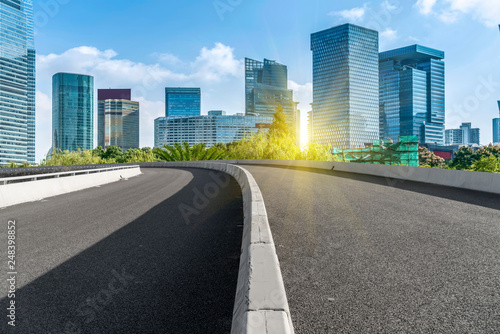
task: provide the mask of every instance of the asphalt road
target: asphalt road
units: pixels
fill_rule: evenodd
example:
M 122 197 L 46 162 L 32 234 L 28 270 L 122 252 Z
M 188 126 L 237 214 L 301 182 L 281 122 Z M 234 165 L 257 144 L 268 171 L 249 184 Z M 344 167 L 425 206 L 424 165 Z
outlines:
M 196 169 L 143 169 L 143 175 L 104 186 L 50 198 L 45 201 L 23 204 L 0 210 L 1 228 L 0 252 L 1 266 L 1 333 L 229 333 L 237 280 L 243 221 L 241 191 L 235 180 L 222 174 Z M 16 221 L 17 263 L 16 328 L 8 327 L 7 308 L 7 223 L 10 219 Z M 205 201 L 196 196 L 196 190 L 213 197 Z M 216 187 L 213 175 L 229 182 Z
M 296 333 L 500 333 L 500 196 L 412 182 L 397 182 L 383 178 L 317 170 L 276 168 L 256 166 L 243 166 L 253 174 L 263 193 L 278 254 Z

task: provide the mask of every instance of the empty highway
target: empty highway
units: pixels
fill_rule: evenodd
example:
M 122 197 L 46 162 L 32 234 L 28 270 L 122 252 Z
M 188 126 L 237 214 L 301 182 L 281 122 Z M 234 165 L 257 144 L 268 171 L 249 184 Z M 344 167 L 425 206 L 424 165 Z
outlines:
M 0 210 L 2 228 L 0 246 L 2 250 L 2 316 L 1 333 L 181 333 L 226 333 L 230 331 L 238 272 L 243 220 L 241 192 L 238 183 L 226 175 L 198 169 L 143 169 L 143 175 L 103 186 L 15 206 Z M 7 327 L 7 257 L 7 223 L 10 219 L 16 221 L 17 263 L 16 328 Z M 204 199 L 196 194 L 207 192 L 209 197 Z
M 281 267 L 296 334 L 316 333 L 500 333 L 500 196 L 470 191 L 374 177 L 309 169 L 290 169 L 245 165 L 253 175 L 262 190 Z

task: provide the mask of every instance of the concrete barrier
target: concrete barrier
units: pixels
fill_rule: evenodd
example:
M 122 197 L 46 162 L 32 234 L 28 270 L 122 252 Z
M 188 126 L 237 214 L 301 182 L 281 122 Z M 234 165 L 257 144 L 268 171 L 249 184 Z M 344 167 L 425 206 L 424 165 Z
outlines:
M 134 167 L 124 167 L 120 169 L 105 169 L 101 172 L 96 172 L 96 170 L 78 171 L 50 174 L 35 175 L 29 176 L 0 179 L 0 207 L 6 207 L 23 203 L 41 200 L 50 197 L 98 186 L 139 175 L 141 172 L 139 165 Z M 42 180 L 27 181 L 19 183 L 3 184 L 5 182 L 24 179 L 36 179 L 40 177 L 47 178 Z M 79 173 L 82 175 L 69 176 L 63 177 L 65 174 Z
M 219 161 L 217 162 L 179 162 L 157 163 L 144 163 L 140 164 L 142 168 L 200 168 L 224 172 L 234 177 L 241 187 L 242 191 L 244 208 L 244 226 L 240 262 L 231 333 L 236 334 L 293 334 L 294 332 L 278 259 L 262 195 L 256 181 L 248 171 L 238 166 Z
M 240 165 L 270 165 L 286 167 L 303 167 L 337 171 L 384 177 L 390 179 L 394 179 L 412 181 L 471 190 L 500 194 L 500 173 L 488 173 L 469 171 L 452 170 L 415 167 L 363 164 L 355 163 L 307 161 L 273 160 L 230 160 L 225 163 Z

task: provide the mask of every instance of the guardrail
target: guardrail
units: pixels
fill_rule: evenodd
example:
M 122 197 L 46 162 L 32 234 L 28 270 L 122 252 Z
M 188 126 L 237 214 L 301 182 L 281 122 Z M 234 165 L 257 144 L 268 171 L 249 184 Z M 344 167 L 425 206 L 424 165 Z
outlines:
M 65 177 L 69 176 L 84 175 L 111 171 L 127 169 L 137 168 L 141 167 L 138 165 L 134 165 L 132 166 L 122 166 L 106 168 L 94 169 L 81 170 L 77 171 L 72 171 L 56 173 L 43 174 L 23 176 L 14 177 L 0 178 L 0 185 L 5 185 L 15 183 L 34 181 L 45 179 Z

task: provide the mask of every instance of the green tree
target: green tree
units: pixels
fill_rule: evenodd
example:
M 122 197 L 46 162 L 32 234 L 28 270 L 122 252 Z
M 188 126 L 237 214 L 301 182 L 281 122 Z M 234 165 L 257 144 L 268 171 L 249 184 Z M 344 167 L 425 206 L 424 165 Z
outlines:
M 485 156 L 478 160 L 472 165 L 472 169 L 475 171 L 482 172 L 500 172 L 500 159 L 492 155 L 488 156 Z
M 163 148 L 154 148 L 153 150 L 154 154 L 156 154 L 160 160 L 167 161 L 188 161 L 211 160 L 223 160 L 228 156 L 226 151 L 216 146 L 212 146 L 211 148 L 207 149 L 205 144 L 201 143 L 193 146 L 188 146 L 190 145 L 186 142 L 182 143 L 175 143 L 171 146 L 165 144 Z
M 123 154 L 123 152 L 122 148 L 117 146 L 111 145 L 112 146 L 108 146 L 105 151 L 104 154 L 101 155 L 101 159 L 102 158 L 109 161 L 109 160 L 113 160 L 118 161 L 122 158 Z
M 460 170 L 464 170 L 471 169 L 472 166 L 476 160 L 477 157 L 472 148 L 467 146 L 463 146 L 459 148 L 459 149 L 455 154 L 455 156 L 450 165 L 451 168 Z
M 436 156 L 433 152 L 429 151 L 426 147 L 419 147 L 419 162 L 420 166 L 428 166 L 434 168 L 442 168 L 446 166 L 445 161 L 443 158 Z

